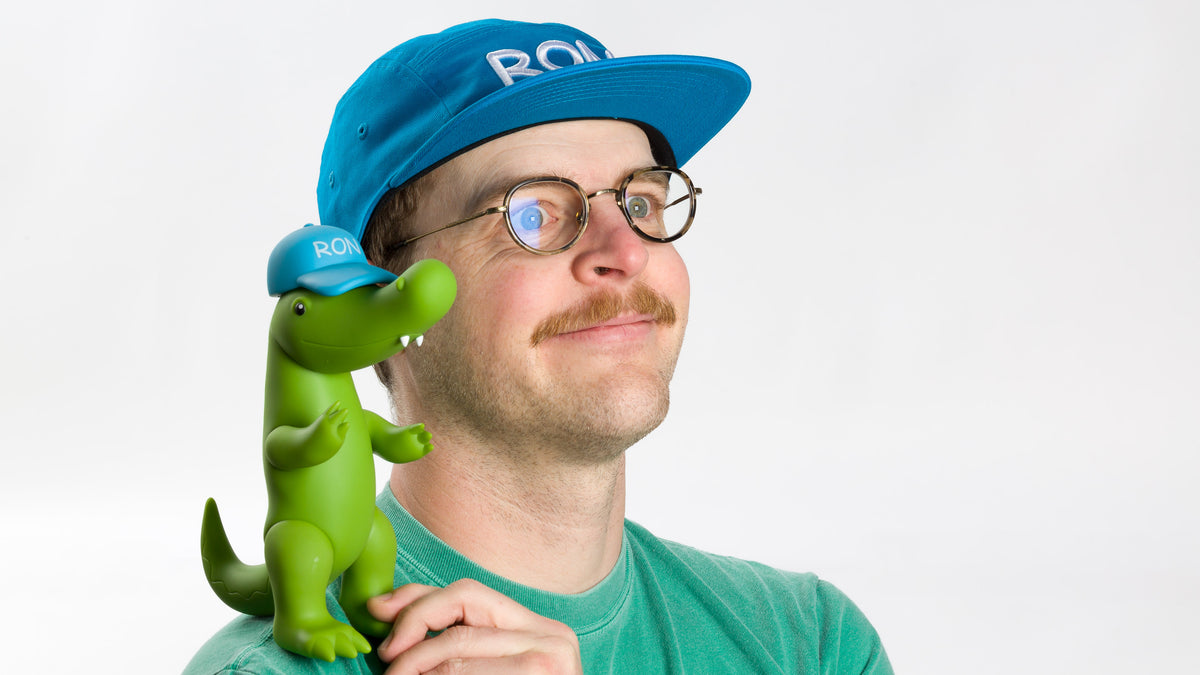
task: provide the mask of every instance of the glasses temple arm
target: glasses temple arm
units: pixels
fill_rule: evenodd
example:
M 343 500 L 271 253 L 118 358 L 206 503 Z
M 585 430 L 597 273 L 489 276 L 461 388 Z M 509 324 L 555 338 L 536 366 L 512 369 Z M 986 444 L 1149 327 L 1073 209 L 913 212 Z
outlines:
M 693 195 L 689 194 L 682 197 L 666 205 L 664 208 L 669 208 L 676 205 L 688 200 L 692 198 Z M 694 188 L 694 194 L 698 195 L 702 194 L 702 190 L 699 188 Z
M 481 212 L 424 233 L 396 243 L 391 246 L 393 250 L 407 245 L 420 239 L 445 230 L 468 222 L 475 219 L 498 213 L 502 213 L 508 210 L 506 206 L 502 205 L 487 209 Z

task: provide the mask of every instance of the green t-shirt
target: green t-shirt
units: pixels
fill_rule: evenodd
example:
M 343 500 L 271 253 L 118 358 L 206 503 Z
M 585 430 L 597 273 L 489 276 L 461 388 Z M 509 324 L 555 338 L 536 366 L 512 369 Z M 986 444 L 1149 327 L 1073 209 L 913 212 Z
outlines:
M 403 510 L 387 488 L 376 500 L 395 528 L 399 549 L 394 579 L 397 586 L 413 582 L 443 587 L 461 578 L 474 578 L 542 615 L 568 624 L 578 635 L 585 673 L 821 673 L 889 675 L 893 672 L 877 634 L 857 607 L 836 588 L 812 575 L 784 572 L 756 563 L 710 554 L 657 538 L 641 527 L 626 520 L 622 556 L 612 572 L 597 586 L 581 594 L 568 595 L 546 592 L 512 582 L 485 570 L 446 545 Z M 270 617 L 242 617 L 235 619 L 206 643 L 185 670 L 185 675 L 243 674 L 378 673 L 384 669 L 374 654 L 329 662 L 295 656 L 273 642 Z M 342 621 L 346 617 L 336 602 L 336 583 L 326 596 L 331 613 Z

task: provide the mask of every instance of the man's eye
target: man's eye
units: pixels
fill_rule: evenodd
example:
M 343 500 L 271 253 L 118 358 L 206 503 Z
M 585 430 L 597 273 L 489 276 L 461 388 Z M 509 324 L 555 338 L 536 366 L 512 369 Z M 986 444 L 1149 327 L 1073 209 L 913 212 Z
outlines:
M 652 204 L 648 198 L 641 196 L 630 196 L 626 202 L 626 209 L 630 216 L 636 219 L 648 218 L 652 212 Z
M 512 214 L 512 220 L 515 227 L 522 231 L 532 231 L 540 229 L 548 221 L 548 214 L 542 207 L 536 204 L 531 204 L 520 209 Z

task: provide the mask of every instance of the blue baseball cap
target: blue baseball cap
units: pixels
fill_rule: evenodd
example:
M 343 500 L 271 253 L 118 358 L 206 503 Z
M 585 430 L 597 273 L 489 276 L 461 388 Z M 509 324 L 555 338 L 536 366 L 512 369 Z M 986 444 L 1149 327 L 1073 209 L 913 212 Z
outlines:
M 268 293 L 275 297 L 300 287 L 325 296 L 335 296 L 358 287 L 379 283 L 389 283 L 397 279 L 396 275 L 384 269 L 369 264 L 358 240 L 349 233 L 339 228 L 309 224 L 285 236 L 275 247 L 269 257 L 267 276 Z
M 338 102 L 323 152 L 317 191 L 321 224 L 340 227 L 360 240 L 374 208 L 389 190 L 400 186 L 462 152 L 499 136 L 537 124 L 574 119 L 619 119 L 638 123 L 646 132 L 659 160 L 680 167 L 730 121 L 749 95 L 750 79 L 737 65 L 714 58 L 675 55 L 615 57 L 600 42 L 586 33 L 562 24 L 534 24 L 492 19 L 458 25 L 436 34 L 420 36 L 395 47 L 370 65 Z

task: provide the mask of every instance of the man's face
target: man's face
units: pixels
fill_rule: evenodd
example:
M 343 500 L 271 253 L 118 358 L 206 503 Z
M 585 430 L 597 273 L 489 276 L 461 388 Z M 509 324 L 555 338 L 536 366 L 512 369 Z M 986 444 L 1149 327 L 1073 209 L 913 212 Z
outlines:
M 538 257 L 513 243 L 499 213 L 418 240 L 418 257 L 436 257 L 449 265 L 458 278 L 459 295 L 447 316 L 428 332 L 423 347 L 407 351 L 394 362 L 400 387 L 409 386 L 422 401 L 411 408 L 429 416 L 424 420 L 435 435 L 462 434 L 486 447 L 526 453 L 556 452 L 569 461 L 594 462 L 613 458 L 660 423 L 667 411 L 669 382 L 675 366 L 687 318 L 689 283 L 685 265 L 672 245 L 644 241 L 629 227 L 612 194 L 593 197 L 587 230 L 576 245 L 563 253 Z M 561 176 L 577 182 L 588 193 L 617 186 L 630 171 L 655 164 L 645 133 L 634 125 L 609 119 L 547 124 L 516 132 L 471 150 L 437 169 L 412 224 L 412 233 L 420 234 L 502 203 L 505 191 L 522 179 L 538 176 Z M 643 300 L 637 307 L 628 302 L 633 296 Z

